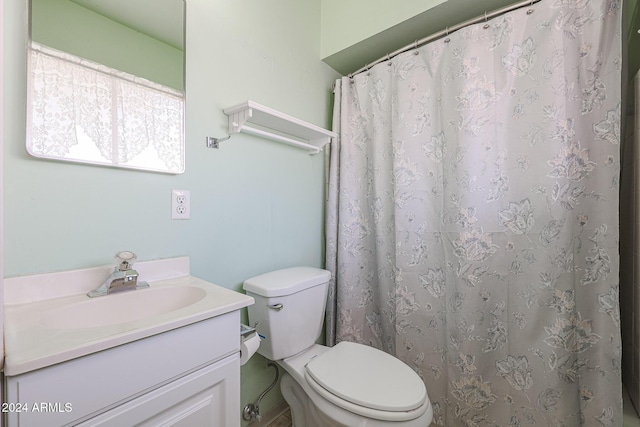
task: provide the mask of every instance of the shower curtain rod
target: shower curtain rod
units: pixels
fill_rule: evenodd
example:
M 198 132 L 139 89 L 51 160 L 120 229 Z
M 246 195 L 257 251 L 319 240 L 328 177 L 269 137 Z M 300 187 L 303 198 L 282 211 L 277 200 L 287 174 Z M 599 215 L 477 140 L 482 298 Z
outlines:
M 490 12 L 486 12 L 482 15 L 463 22 L 435 33 L 419 40 L 417 40 L 413 43 L 386 55 L 380 58 L 372 63 L 368 64 L 354 72 L 347 74 L 349 78 L 368 70 L 378 64 L 391 59 L 396 56 L 407 51 L 417 48 L 425 44 L 445 36 L 467 26 L 485 21 L 514 10 L 527 6 L 532 6 L 542 0 L 525 0 Z

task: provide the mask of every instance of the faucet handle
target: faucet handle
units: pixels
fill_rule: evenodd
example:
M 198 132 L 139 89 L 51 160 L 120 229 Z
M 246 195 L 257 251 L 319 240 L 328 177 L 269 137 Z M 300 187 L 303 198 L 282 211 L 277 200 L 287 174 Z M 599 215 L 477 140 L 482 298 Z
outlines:
M 136 254 L 130 251 L 120 251 L 115 254 L 115 259 L 118 260 L 118 271 L 124 271 L 129 270 L 133 263 L 137 258 Z

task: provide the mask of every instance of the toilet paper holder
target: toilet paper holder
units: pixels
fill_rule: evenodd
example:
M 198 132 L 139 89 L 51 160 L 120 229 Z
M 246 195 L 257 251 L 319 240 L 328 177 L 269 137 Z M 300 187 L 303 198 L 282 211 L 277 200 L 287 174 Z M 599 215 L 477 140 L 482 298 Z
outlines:
M 256 332 L 256 328 L 251 327 L 247 325 L 241 324 L 240 327 L 240 333 L 241 339 L 243 338 L 247 338 L 252 334 Z
M 257 351 L 260 345 L 261 336 L 257 333 L 256 329 L 243 324 L 241 324 L 240 329 L 240 364 L 241 366 L 248 362 L 248 361 Z
M 240 332 L 241 340 L 244 339 L 249 338 L 247 337 L 251 336 L 255 331 L 260 339 L 260 340 L 264 340 L 265 336 L 259 333 L 257 333 L 257 329 L 244 324 L 241 324 Z M 257 322 L 254 324 L 256 325 L 259 323 Z

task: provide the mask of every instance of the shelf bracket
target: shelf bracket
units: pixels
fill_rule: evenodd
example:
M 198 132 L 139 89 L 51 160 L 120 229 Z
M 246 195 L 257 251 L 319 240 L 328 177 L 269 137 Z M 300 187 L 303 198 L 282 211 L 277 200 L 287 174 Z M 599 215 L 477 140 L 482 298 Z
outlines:
M 253 108 L 247 108 L 247 109 L 233 113 L 233 114 L 229 115 L 229 133 L 240 133 L 242 130 L 246 122 L 252 118 L 253 114 Z

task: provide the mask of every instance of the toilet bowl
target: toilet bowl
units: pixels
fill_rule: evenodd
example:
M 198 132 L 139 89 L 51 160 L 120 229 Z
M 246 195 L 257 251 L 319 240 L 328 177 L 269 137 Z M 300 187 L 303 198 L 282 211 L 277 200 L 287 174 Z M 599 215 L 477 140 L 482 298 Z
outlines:
M 281 392 L 290 406 L 294 425 L 314 427 L 319 426 L 371 427 L 386 426 L 419 427 L 428 427 L 432 419 L 432 408 L 422 381 L 407 365 L 385 353 L 367 346 L 346 342 L 342 342 L 331 348 L 316 344 L 298 355 L 276 362 L 286 370 L 281 383 Z M 385 356 L 381 359 L 390 358 L 382 364 L 379 359 L 380 354 Z M 346 357 L 346 363 L 337 364 L 336 361 Z M 385 369 L 387 375 L 379 376 L 381 368 Z M 319 381 L 314 380 L 314 375 L 319 377 Z M 360 361 L 354 366 L 356 360 Z
M 294 267 L 257 276 L 244 282 L 244 290 L 256 300 L 255 304 L 249 307 L 249 320 L 264 338 L 257 353 L 277 362 L 286 371 L 281 382 L 281 391 L 291 410 L 294 427 L 338 426 L 353 427 L 381 427 L 386 426 L 409 427 L 428 427 L 432 419 L 432 408 L 422 379 L 409 367 L 398 359 L 380 350 L 359 343 L 341 342 L 333 347 L 322 346 L 315 343 L 321 332 L 330 272 L 308 267 Z

